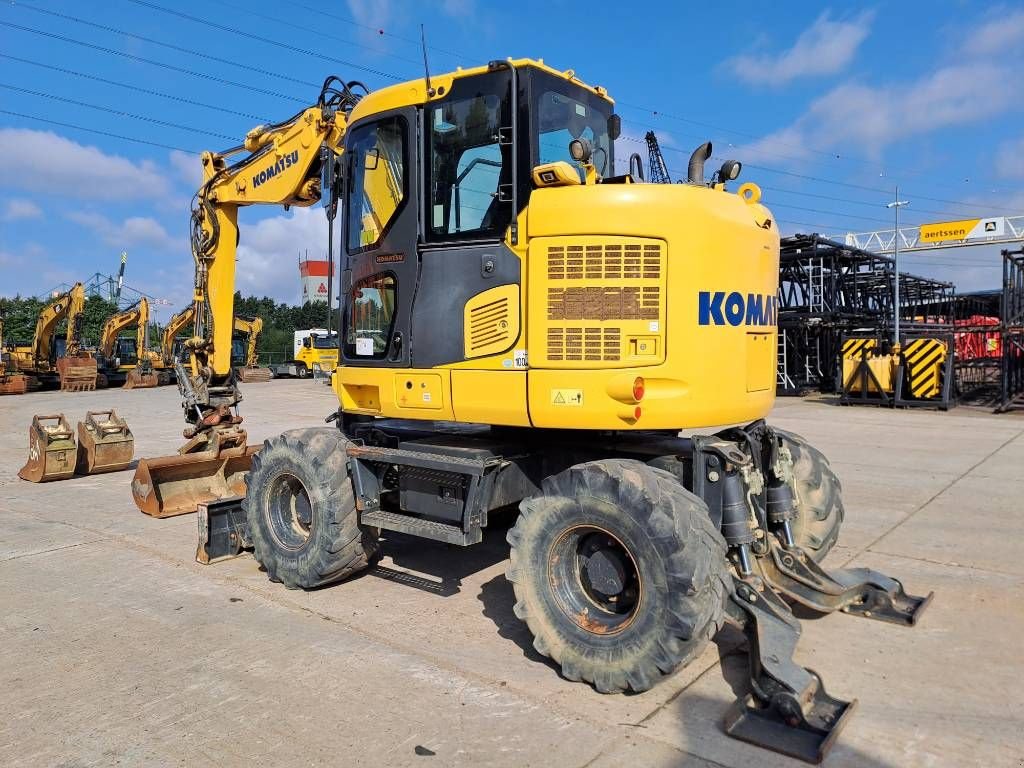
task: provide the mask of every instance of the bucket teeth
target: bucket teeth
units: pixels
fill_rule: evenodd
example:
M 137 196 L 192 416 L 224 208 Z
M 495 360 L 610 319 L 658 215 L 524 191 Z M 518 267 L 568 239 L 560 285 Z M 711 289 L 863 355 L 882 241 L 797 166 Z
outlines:
M 78 423 L 78 448 L 76 470 L 78 474 L 95 474 L 122 470 L 128 468 L 132 461 L 134 450 L 134 441 L 132 433 L 124 419 L 118 416 L 114 410 L 107 411 L 88 411 L 84 420 Z
M 66 479 L 74 475 L 75 467 L 76 445 L 74 434 L 62 413 L 53 415 L 34 415 L 29 430 L 29 458 L 18 474 L 20 478 L 33 482 L 43 482 Z

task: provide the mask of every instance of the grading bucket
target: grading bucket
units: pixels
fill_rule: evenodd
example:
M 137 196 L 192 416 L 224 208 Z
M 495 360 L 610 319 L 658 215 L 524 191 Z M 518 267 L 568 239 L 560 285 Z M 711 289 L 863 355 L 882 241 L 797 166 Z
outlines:
M 122 470 L 128 468 L 133 458 L 134 441 L 133 436 L 125 420 L 117 416 L 114 410 L 105 411 L 87 412 L 85 420 L 78 423 L 78 446 L 76 472 L 80 474 L 95 474 Z
M 54 415 L 35 415 L 29 428 L 29 458 L 18 474 L 20 478 L 33 482 L 43 482 L 66 479 L 73 476 L 75 469 L 76 446 L 74 435 L 63 414 Z

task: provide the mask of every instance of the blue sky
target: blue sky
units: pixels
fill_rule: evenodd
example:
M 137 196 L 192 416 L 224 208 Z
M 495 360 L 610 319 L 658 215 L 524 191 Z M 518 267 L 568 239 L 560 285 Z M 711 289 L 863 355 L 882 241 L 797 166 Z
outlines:
M 640 4 L 521 0 L 512 4 L 467 0 L 230 1 L 112 0 L 103 3 L 17 0 L 0 5 L 0 147 L 5 162 L 0 185 L 0 295 L 40 294 L 60 283 L 116 270 L 121 249 L 129 251 L 127 283 L 172 304 L 164 313 L 188 301 L 193 270 L 188 247 L 188 204 L 199 177 L 198 150 L 230 147 L 257 123 L 283 118 L 314 99 L 326 74 L 362 79 L 372 88 L 421 75 L 419 22 L 426 24 L 431 68 L 438 72 L 509 56 L 536 56 L 609 89 L 625 122 L 619 157 L 644 148 L 639 140 L 651 126 L 658 132 L 672 174 L 678 176 L 693 145 L 711 138 L 718 156 L 735 156 L 747 163 L 743 178 L 760 184 L 784 231 L 820 231 L 832 234 L 885 228 L 892 218 L 884 206 L 899 183 L 908 224 L 1024 212 L 1024 77 L 1024 5 L 971 2 L 883 2 L 861 5 L 648 2 Z M 239 264 L 239 289 L 289 302 L 299 298 L 298 252 L 322 252 L 327 232 L 322 209 L 291 212 L 255 207 L 244 212 Z M 965 290 L 998 286 L 1000 275 L 996 249 L 974 248 L 907 256 L 906 270 L 953 280 Z

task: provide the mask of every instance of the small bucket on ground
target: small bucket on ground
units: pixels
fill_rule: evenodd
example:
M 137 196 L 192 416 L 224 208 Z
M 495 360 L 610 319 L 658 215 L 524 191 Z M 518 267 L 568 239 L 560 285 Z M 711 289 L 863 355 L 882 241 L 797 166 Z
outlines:
M 75 469 L 76 446 L 74 434 L 62 413 L 54 415 L 34 415 L 29 430 L 29 458 L 18 474 L 20 478 L 33 482 L 43 482 L 66 479 L 73 476 Z
M 85 420 L 78 423 L 78 446 L 76 470 L 80 474 L 95 474 L 122 470 L 128 468 L 133 458 L 134 446 L 133 436 L 125 420 L 117 416 L 115 410 L 87 412 Z
M 98 372 L 96 359 L 89 356 L 83 355 L 75 357 L 63 357 L 58 359 L 56 365 L 61 385 L 61 391 L 77 392 L 82 391 L 95 391 Z

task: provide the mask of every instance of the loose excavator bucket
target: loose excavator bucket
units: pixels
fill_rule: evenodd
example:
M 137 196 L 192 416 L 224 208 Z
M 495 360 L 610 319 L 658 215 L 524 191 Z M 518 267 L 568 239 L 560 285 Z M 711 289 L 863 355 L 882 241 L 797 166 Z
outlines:
M 78 447 L 76 469 L 77 474 L 95 474 L 122 470 L 128 468 L 133 458 L 134 444 L 133 436 L 125 420 L 117 416 L 115 410 L 105 411 L 87 412 L 85 420 L 78 423 Z
M 74 475 L 76 448 L 75 437 L 63 414 L 54 415 L 34 415 L 29 431 L 29 458 L 18 474 L 20 478 L 33 482 L 44 482 L 69 478 Z
M 257 383 L 269 381 L 273 378 L 270 368 L 258 366 L 245 366 L 236 368 L 236 373 L 240 381 L 244 383 Z
M 246 492 L 245 477 L 251 466 L 252 457 L 262 446 L 246 446 L 244 431 L 240 430 L 241 440 L 229 447 L 200 452 L 140 460 L 132 484 L 133 497 L 140 511 L 154 517 L 161 518 L 196 512 L 199 504 L 235 496 L 244 496 Z
M 155 370 L 144 371 L 138 366 L 129 371 L 122 389 L 147 388 L 156 387 L 158 384 L 158 375 Z
M 98 372 L 96 358 L 84 356 L 58 358 L 56 365 L 61 384 L 61 391 L 77 392 L 95 390 Z
M 25 394 L 31 387 L 30 377 L 23 374 L 0 374 L 0 395 Z

